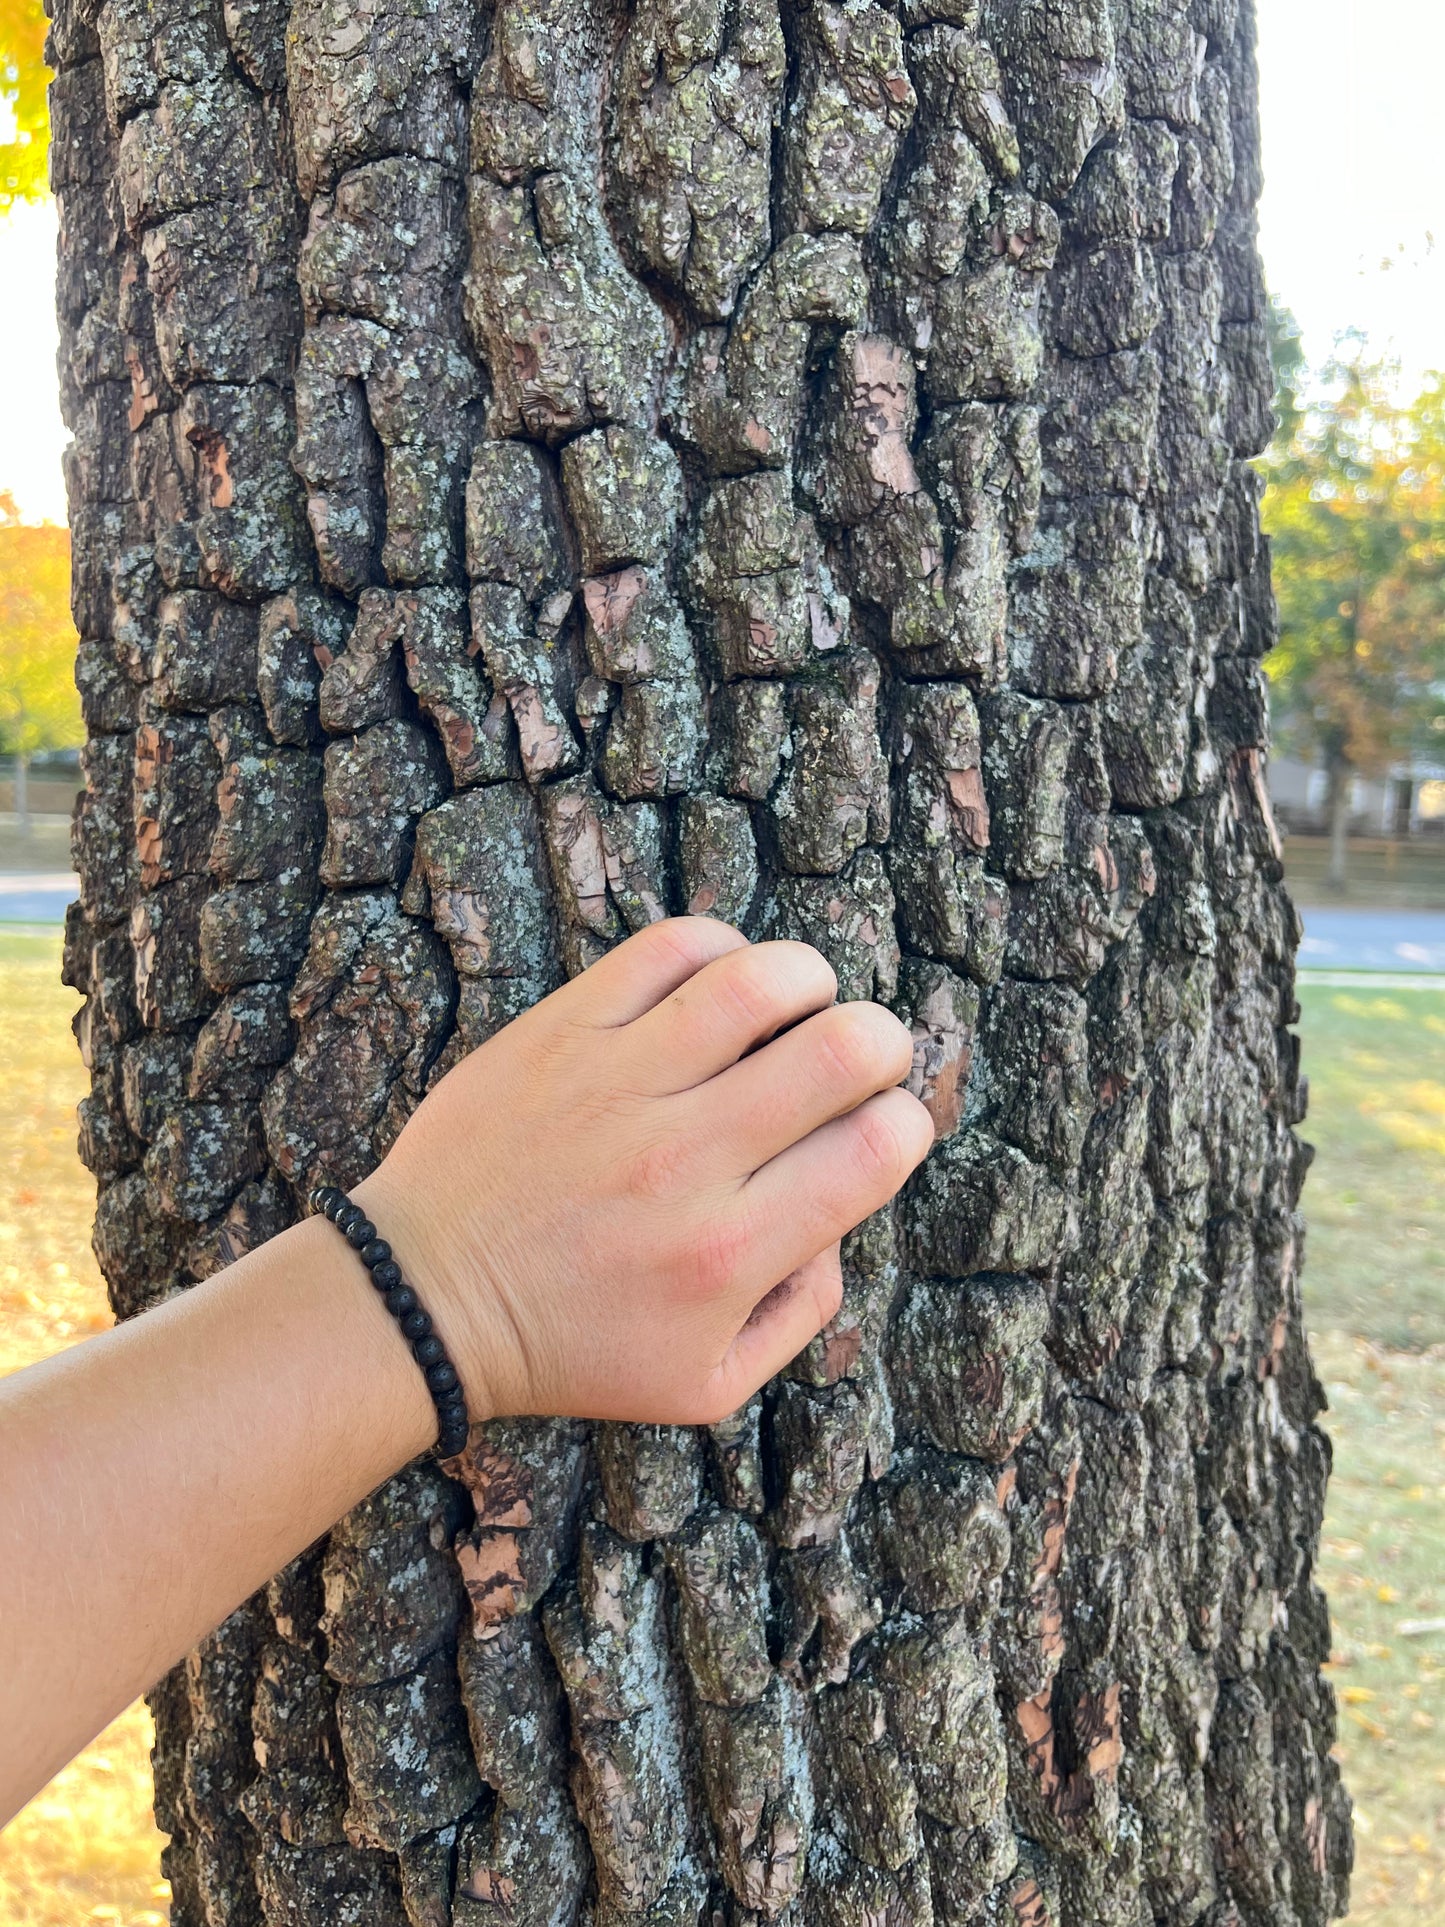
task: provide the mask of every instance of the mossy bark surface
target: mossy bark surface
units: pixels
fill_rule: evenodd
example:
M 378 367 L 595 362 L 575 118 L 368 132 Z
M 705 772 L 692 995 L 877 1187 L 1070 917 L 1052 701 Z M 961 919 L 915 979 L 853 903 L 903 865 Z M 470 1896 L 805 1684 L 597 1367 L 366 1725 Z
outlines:
M 158 1806 L 177 1927 L 752 1927 L 1319 1926 L 1344 1909 L 1350 1852 L 1313 1563 L 1329 1456 L 1301 1323 L 1295 941 L 1262 775 L 1272 602 L 1250 459 L 1266 439 L 1270 385 L 1253 217 L 1259 182 L 1251 0 L 261 0 L 56 0 L 54 155 L 80 677 L 90 734 L 65 965 L 92 1080 L 81 1144 L 100 1186 L 95 1245 L 121 1316 L 185 1288 L 293 1221 L 310 1184 L 359 1180 L 448 1065 L 632 929 L 682 909 L 817 943 L 849 996 L 881 998 L 908 1022 L 940 1142 L 902 1199 L 847 1241 L 841 1315 L 749 1408 L 709 1432 L 549 1421 L 482 1426 L 461 1461 L 411 1467 L 225 1624 L 156 1694 Z

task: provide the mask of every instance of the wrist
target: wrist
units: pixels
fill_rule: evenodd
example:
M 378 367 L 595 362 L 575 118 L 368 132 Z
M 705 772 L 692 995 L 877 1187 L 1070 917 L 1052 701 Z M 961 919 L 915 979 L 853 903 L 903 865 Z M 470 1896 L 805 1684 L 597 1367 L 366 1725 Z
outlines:
M 343 1456 L 351 1458 L 364 1435 L 380 1466 L 377 1480 L 387 1477 L 433 1445 L 438 1434 L 435 1410 L 424 1379 L 358 1255 L 337 1227 L 320 1216 L 309 1216 L 284 1235 L 288 1245 L 284 1262 L 293 1293 L 316 1304 L 313 1315 L 319 1322 L 317 1340 L 341 1366 L 349 1391 L 343 1404 L 325 1401 L 327 1411 L 335 1410 L 344 1443 Z
M 329 1221 L 356 1254 L 372 1288 L 410 1352 L 434 1407 L 436 1427 L 434 1450 L 439 1458 L 453 1457 L 466 1447 L 470 1424 L 466 1393 L 449 1349 L 413 1284 L 406 1279 L 389 1243 L 364 1204 L 336 1186 L 322 1185 L 313 1191 L 310 1201 L 314 1211 Z
M 516 1407 L 506 1395 L 505 1349 L 495 1315 L 496 1293 L 468 1250 L 459 1251 L 439 1223 L 436 1209 L 416 1181 L 386 1162 L 347 1193 L 377 1227 L 378 1233 L 390 1246 L 402 1277 L 427 1315 L 456 1370 L 469 1419 L 474 1423 Z

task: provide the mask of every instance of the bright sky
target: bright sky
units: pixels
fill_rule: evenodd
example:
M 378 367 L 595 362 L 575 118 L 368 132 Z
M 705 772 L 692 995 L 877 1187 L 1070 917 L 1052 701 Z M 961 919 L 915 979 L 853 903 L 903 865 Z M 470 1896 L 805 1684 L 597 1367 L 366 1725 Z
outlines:
M 1261 244 L 1269 287 L 1289 304 L 1302 325 L 1307 356 L 1316 363 L 1329 353 L 1335 333 L 1353 325 L 1366 330 L 1376 351 L 1399 357 L 1403 382 L 1412 390 L 1427 370 L 1445 368 L 1445 141 L 1442 137 L 1441 77 L 1445 75 L 1445 12 L 1435 0 L 1258 0 L 1265 188 L 1261 211 Z
M 56 369 L 57 337 L 53 310 L 57 224 L 53 204 L 20 207 L 0 219 L 0 488 L 12 492 L 26 520 L 65 520 L 66 502 L 60 463 L 61 452 L 69 438 L 59 413 Z
M 1366 329 L 1377 351 L 1398 355 L 1405 383 L 1413 387 L 1426 369 L 1445 366 L 1445 140 L 1442 136 L 1441 76 L 1445 74 L 1445 11 L 1436 0 L 1259 0 L 1266 189 L 1262 212 L 1262 243 L 1269 285 L 1289 303 L 1303 326 L 1307 354 L 1316 361 L 1328 353 L 1335 333 L 1353 325 Z M 59 459 L 66 437 L 55 400 L 55 333 L 51 310 L 55 222 L 50 208 L 23 208 L 0 222 L 0 488 L 11 488 L 27 518 L 64 519 L 65 505 Z

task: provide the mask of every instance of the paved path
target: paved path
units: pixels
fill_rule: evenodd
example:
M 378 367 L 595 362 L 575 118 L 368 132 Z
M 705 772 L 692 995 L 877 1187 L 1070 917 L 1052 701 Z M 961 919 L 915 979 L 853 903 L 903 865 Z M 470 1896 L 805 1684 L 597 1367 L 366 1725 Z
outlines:
M 1306 932 L 1299 955 L 1300 967 L 1309 971 L 1436 974 L 1445 973 L 1445 911 L 1402 911 L 1338 908 L 1309 908 L 1302 912 Z M 77 878 L 66 872 L 0 874 L 0 925 L 59 923 L 78 890 Z
M 1301 911 L 1305 932 L 1298 961 L 1302 969 L 1445 973 L 1445 911 L 1421 911 L 1331 908 L 1306 908 Z
M 69 872 L 0 874 L 0 926 L 11 924 L 59 923 L 63 920 L 67 905 L 78 896 L 78 879 Z

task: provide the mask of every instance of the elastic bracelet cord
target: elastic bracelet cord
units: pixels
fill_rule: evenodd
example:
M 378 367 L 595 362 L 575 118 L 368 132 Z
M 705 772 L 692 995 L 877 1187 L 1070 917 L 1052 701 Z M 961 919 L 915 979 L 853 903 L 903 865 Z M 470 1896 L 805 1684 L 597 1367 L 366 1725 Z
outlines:
M 440 1337 L 434 1332 L 429 1314 L 421 1306 L 414 1290 L 406 1284 L 390 1247 L 361 1208 L 336 1186 L 321 1186 L 311 1193 L 312 1209 L 328 1218 L 343 1234 L 370 1272 L 372 1282 L 395 1318 L 423 1374 L 436 1409 L 439 1429 L 434 1451 L 438 1458 L 452 1457 L 465 1447 L 469 1430 L 467 1408 L 459 1376 Z

